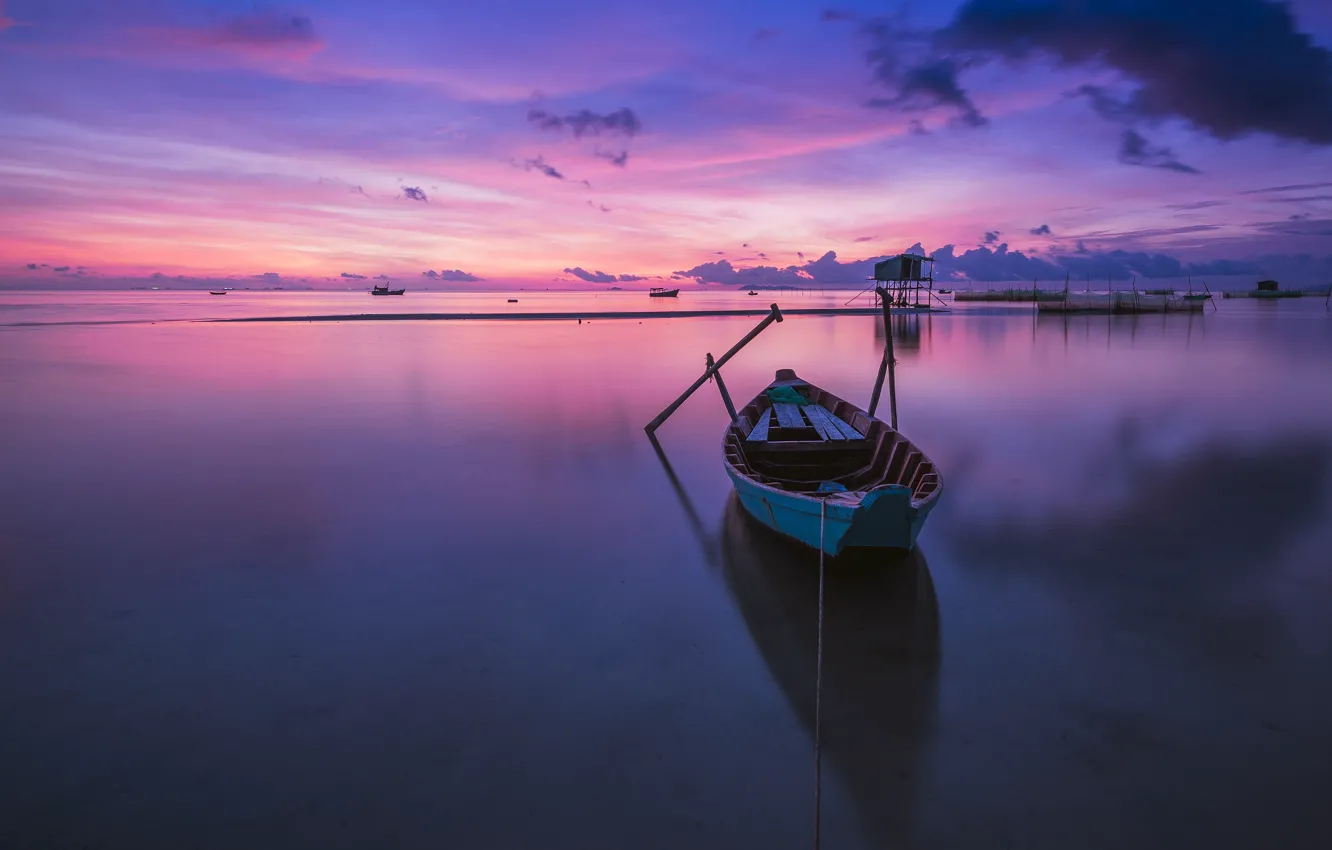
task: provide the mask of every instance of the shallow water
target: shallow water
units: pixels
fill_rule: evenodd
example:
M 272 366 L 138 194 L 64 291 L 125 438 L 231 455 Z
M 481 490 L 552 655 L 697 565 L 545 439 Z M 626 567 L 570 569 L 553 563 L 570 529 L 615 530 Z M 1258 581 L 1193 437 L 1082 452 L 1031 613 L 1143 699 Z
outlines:
M 755 323 L 752 318 L 655 321 L 27 326 L 0 327 L 0 847 L 808 847 L 813 823 L 813 697 L 818 561 L 753 527 L 733 504 L 718 453 L 725 412 L 708 385 L 660 430 L 660 457 L 641 426 Z M 942 467 L 946 489 L 913 557 L 839 563 L 828 584 L 823 705 L 824 847 L 1324 847 L 1332 831 L 1326 800 L 1332 781 L 1332 633 L 1325 616 L 1332 602 L 1332 320 L 1319 302 L 1228 303 L 1204 315 L 1034 319 L 1026 309 L 981 309 L 901 319 L 897 327 L 900 426 Z M 878 319 L 796 316 L 766 332 L 724 371 L 738 402 L 785 366 L 851 400 L 868 400 L 884 339 Z M 28 308 L 46 322 L 165 317 L 153 293 L 116 293 L 113 308 L 47 301 Z M 281 310 L 304 308 L 306 293 L 272 293 Z

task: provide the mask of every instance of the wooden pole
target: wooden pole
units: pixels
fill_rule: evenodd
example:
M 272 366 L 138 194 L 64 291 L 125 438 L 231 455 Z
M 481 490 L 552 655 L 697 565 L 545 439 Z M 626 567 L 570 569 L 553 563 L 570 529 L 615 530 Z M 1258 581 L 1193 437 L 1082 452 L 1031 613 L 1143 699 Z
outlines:
M 885 299 L 883 308 L 886 336 L 885 350 L 872 395 L 868 412 L 873 418 L 880 398 L 885 376 L 888 378 L 890 411 L 890 425 L 897 431 L 897 411 L 895 389 L 895 356 L 893 338 L 893 332 L 889 304 Z
M 771 313 L 733 347 L 726 352 L 678 398 L 649 423 L 645 426 L 645 430 L 650 434 L 655 432 L 682 404 L 718 370 L 747 344 L 774 322 L 781 322 L 783 318 L 776 303 L 771 305 Z
M 732 422 L 737 418 L 737 413 L 731 398 L 724 384 L 720 371 L 714 370 L 713 377 L 719 389 L 721 396 Z M 715 364 L 712 356 L 709 352 L 706 356 L 706 366 L 708 370 L 712 370 Z

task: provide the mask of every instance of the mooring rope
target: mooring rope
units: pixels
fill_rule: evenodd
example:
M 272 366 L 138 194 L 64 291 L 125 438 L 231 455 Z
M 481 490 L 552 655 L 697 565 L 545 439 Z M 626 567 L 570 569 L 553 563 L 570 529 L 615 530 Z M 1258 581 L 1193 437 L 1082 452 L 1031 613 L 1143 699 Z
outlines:
M 821 687 L 823 636 L 825 551 L 824 547 L 826 516 L 826 500 L 820 499 L 821 510 L 820 525 L 818 611 L 818 624 L 816 650 L 816 682 L 814 732 L 815 740 L 815 783 L 814 848 L 819 850 L 821 830 Z

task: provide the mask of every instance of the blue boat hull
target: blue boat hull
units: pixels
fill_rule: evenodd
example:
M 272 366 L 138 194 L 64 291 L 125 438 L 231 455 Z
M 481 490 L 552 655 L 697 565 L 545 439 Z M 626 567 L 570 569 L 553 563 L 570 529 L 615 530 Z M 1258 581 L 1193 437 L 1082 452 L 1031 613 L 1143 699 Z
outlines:
M 842 399 L 799 378 L 793 370 L 778 370 L 775 381 L 738 413 L 725 432 L 722 443 L 723 462 L 745 512 L 775 532 L 834 557 L 849 548 L 914 549 L 920 530 L 942 491 L 938 469 L 920 449 L 887 424 Z M 789 399 L 792 394 L 819 414 L 811 418 Z M 773 411 L 773 398 L 782 399 L 780 407 Z
M 898 485 L 886 485 L 863 495 L 835 493 L 822 498 L 787 492 L 764 486 L 728 468 L 741 504 L 750 515 L 778 533 L 835 557 L 848 547 L 864 547 L 912 550 L 933 502 L 914 508 L 909 488 Z

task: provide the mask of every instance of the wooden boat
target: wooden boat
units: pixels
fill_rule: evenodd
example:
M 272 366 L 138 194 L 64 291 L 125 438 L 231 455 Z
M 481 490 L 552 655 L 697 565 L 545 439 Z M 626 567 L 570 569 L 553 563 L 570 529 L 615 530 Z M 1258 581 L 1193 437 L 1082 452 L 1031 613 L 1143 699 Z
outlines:
M 941 491 L 940 473 L 923 452 L 891 427 L 848 402 L 799 378 L 791 369 L 778 370 L 774 382 L 742 409 L 726 430 L 723 443 L 724 463 L 742 505 L 754 518 L 778 532 L 834 557 L 848 548 L 871 547 L 910 550 Z
M 370 294 L 377 296 L 384 296 L 395 295 L 399 296 L 404 295 L 406 289 L 390 289 L 387 284 L 375 285 Z
M 757 291 L 751 290 L 746 293 L 750 296 L 755 296 L 758 294 Z
M 226 295 L 228 291 L 222 290 L 224 291 L 209 291 L 209 294 L 217 296 Z
M 649 297 L 678 297 L 679 289 L 672 289 L 668 290 L 661 287 L 652 287 L 649 292 Z

